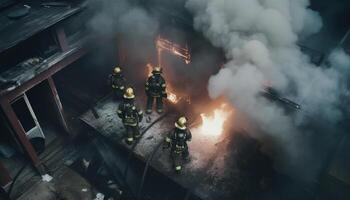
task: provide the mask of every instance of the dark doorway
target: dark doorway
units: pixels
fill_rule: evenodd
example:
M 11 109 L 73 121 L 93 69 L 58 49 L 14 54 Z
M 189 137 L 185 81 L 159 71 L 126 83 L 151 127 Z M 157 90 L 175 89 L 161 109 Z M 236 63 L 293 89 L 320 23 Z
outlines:
M 47 146 L 60 136 L 64 136 L 65 134 L 60 115 L 53 95 L 51 89 L 47 80 L 45 80 L 27 92 L 27 95 L 34 112 L 37 117 L 38 123 L 40 123 L 45 140 L 46 146 Z

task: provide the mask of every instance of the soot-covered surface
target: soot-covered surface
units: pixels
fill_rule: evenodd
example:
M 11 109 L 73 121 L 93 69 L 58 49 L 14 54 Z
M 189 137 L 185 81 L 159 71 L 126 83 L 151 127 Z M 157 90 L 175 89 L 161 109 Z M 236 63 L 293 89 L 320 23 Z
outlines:
M 174 173 L 171 160 L 169 156 L 169 150 L 163 149 L 161 145 L 167 132 L 173 128 L 173 123 L 177 116 L 174 112 L 170 110 L 163 115 L 153 114 L 149 116 L 146 115 L 141 123 L 141 130 L 144 134 L 135 147 L 126 145 L 122 138 L 124 131 L 122 124 L 116 112 L 119 103 L 111 98 L 109 98 L 97 104 L 94 109 L 100 118 L 96 118 L 91 110 L 82 115 L 81 119 L 115 144 L 132 151 L 133 155 L 142 160 L 149 163 L 151 167 L 180 185 L 187 189 L 187 197 L 193 194 L 203 199 L 218 199 L 247 198 L 252 197 L 268 187 L 273 173 L 271 160 L 269 159 L 260 152 L 260 144 L 245 133 L 241 133 L 236 130 L 229 131 L 234 134 L 227 134 L 214 138 L 210 136 L 203 135 L 196 127 L 192 128 L 193 140 L 189 143 L 190 155 L 190 159 L 185 163 L 183 171 L 179 174 Z M 147 185 L 147 179 L 153 179 L 146 176 L 145 183 Z
M 27 0 L 16 6 L 3 12 L 3 15 L 0 16 L 0 24 L 1 22 L 0 31 L 0 38 L 2 38 L 0 42 L 0 52 L 2 52 L 9 48 L 13 47 L 20 42 L 25 40 L 37 33 L 79 12 L 82 8 L 78 6 L 60 7 L 52 7 L 48 8 L 41 5 L 41 2 L 37 1 Z M 22 18 L 16 20 L 12 20 L 7 17 L 9 13 L 14 11 L 16 7 L 24 6 L 23 4 L 30 6 L 30 11 L 28 15 Z
M 63 53 L 57 53 L 52 56 L 33 66 L 19 65 L 8 70 L 0 74 L 0 80 L 3 82 L 0 82 L 0 94 L 3 94 L 12 91 L 40 74 L 43 73 L 52 67 L 59 64 L 59 63 L 69 59 L 73 55 L 83 51 L 83 46 L 84 40 L 79 40 L 81 41 L 77 41 L 71 45 L 69 50 Z

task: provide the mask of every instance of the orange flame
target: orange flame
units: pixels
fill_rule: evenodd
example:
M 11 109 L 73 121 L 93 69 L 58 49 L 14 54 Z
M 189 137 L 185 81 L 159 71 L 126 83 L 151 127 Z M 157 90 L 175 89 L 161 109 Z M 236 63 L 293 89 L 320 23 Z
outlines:
M 170 102 L 175 103 L 177 103 L 178 102 L 177 95 L 173 93 L 169 93 L 168 96 L 168 98 L 167 98 Z
M 191 60 L 191 55 L 190 55 L 188 47 L 182 47 L 179 45 L 166 39 L 162 38 L 159 36 L 156 41 L 156 46 L 158 50 L 158 54 L 160 54 L 162 50 L 165 50 L 179 57 L 183 60 L 184 60 L 186 64 L 189 64 Z M 160 57 L 160 55 L 157 56 Z
M 219 108 L 215 109 L 213 115 L 209 116 L 208 115 L 203 113 L 200 115 L 202 120 L 202 124 L 199 127 L 200 132 L 206 135 L 210 136 L 214 136 L 216 137 L 221 135 L 224 131 L 224 125 L 226 121 L 232 113 L 232 110 L 227 108 L 229 107 L 225 104 L 222 104 Z
M 171 85 L 168 84 L 167 87 L 167 94 L 168 94 L 167 98 L 171 103 L 176 104 L 180 101 L 181 97 L 174 92 Z

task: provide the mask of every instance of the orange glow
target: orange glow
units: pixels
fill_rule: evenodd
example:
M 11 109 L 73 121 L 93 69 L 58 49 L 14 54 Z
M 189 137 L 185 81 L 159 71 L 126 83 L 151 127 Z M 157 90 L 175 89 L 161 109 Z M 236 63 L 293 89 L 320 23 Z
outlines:
M 171 102 L 171 103 L 176 104 L 179 102 L 180 98 L 178 98 L 176 94 L 169 92 L 168 95 L 167 99 Z
M 166 51 L 176 56 L 181 58 L 186 64 L 190 64 L 191 58 L 188 47 L 186 46 L 185 48 L 177 44 L 166 39 L 162 38 L 159 35 L 158 37 L 155 43 L 156 43 L 157 52 L 158 56 L 158 66 L 162 66 L 162 59 L 161 61 L 163 51 Z M 167 92 L 168 96 L 167 97 L 168 101 L 174 104 L 177 104 L 181 99 L 177 93 L 175 93 L 169 83 L 167 83 Z M 149 64 L 147 65 L 148 71 L 148 75 L 150 76 L 152 72 L 153 66 Z
M 169 101 L 170 102 L 174 104 L 176 104 L 180 101 L 181 97 L 178 96 L 180 95 L 175 94 L 175 93 L 172 89 L 172 88 L 168 83 L 167 88 L 167 98 Z
M 158 55 L 159 63 L 157 64 L 161 64 L 160 61 L 161 54 L 162 50 L 165 50 L 181 58 L 187 64 L 189 64 L 191 60 L 191 58 L 188 47 L 181 47 L 181 46 L 166 39 L 162 38 L 159 36 L 156 41 L 156 46 L 158 50 Z
M 208 115 L 203 113 L 200 115 L 202 120 L 202 124 L 198 127 L 201 133 L 202 133 L 209 136 L 220 136 L 224 131 L 224 125 L 226 121 L 232 113 L 232 111 L 226 104 L 222 104 L 220 107 L 214 110 L 213 115 Z
M 154 68 L 152 64 L 149 63 L 146 65 L 147 69 L 147 75 L 149 78 L 152 74 L 153 68 Z

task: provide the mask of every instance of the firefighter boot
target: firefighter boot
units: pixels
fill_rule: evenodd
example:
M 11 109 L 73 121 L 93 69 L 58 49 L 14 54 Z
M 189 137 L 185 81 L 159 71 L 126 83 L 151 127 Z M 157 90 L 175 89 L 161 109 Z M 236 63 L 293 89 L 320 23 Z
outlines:
M 136 126 L 134 127 L 133 128 L 133 135 L 135 139 L 139 139 L 141 136 L 139 129 L 140 128 Z
M 182 169 L 181 157 L 180 153 L 174 152 L 173 155 L 173 159 L 174 169 L 176 173 L 180 173 Z
M 186 146 L 183 151 L 182 153 L 182 157 L 185 162 L 189 162 L 190 160 L 189 154 L 188 147 Z
M 159 114 L 163 113 L 163 98 L 161 97 L 157 97 L 156 100 L 157 107 L 157 111 Z
M 133 131 L 133 127 L 131 126 L 127 126 L 125 127 L 126 129 L 126 137 L 125 142 L 129 145 L 130 145 L 134 142 Z
M 148 96 L 147 101 L 146 110 L 146 114 L 151 114 L 152 113 L 152 109 L 154 100 L 154 97 L 150 96 Z

